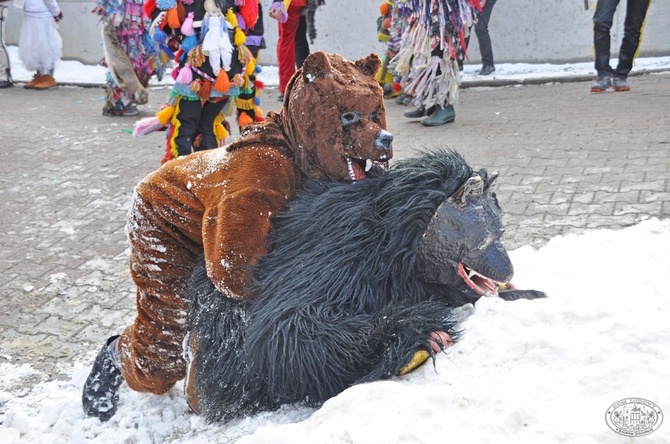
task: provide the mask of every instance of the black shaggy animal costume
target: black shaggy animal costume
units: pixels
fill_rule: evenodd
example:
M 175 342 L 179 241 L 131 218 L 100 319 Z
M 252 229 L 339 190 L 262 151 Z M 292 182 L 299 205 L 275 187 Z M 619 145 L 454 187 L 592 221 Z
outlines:
M 352 385 L 396 376 L 420 349 L 435 357 L 429 343 L 430 332 L 445 331 L 455 340 L 459 335 L 452 309 L 483 295 L 472 289 L 487 286 L 476 279 L 501 285 L 511 279 L 512 266 L 500 240 L 502 229 L 498 205 L 490 186 L 495 178 L 482 170 L 476 174 L 458 154 L 441 148 L 420 157 L 397 162 L 389 171 L 377 169 L 365 180 L 351 184 L 309 182 L 285 212 L 274 219 L 270 250 L 254 268 L 253 300 L 232 300 L 218 293 L 201 266 L 194 274 L 191 287 L 194 302 L 191 334 L 197 338 L 197 351 L 191 368 L 201 412 L 210 420 L 224 420 L 296 402 L 318 405 Z M 512 289 L 499 293 L 506 299 L 544 297 L 541 292 Z M 487 270 L 488 278 L 467 268 L 478 262 Z M 453 236 L 446 243 L 444 234 Z

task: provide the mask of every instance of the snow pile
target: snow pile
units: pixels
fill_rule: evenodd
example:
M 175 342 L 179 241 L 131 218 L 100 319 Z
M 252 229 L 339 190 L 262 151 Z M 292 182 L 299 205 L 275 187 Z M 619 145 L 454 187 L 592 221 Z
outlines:
M 224 424 L 209 424 L 189 413 L 181 386 L 162 396 L 134 393 L 123 386 L 119 411 L 107 424 L 83 416 L 80 404 L 81 389 L 93 357 L 72 367 L 71 380 L 43 382 L 30 393 L 20 393 L 20 380 L 43 377 L 25 366 L 0 365 L 0 443 L 26 443 L 97 442 L 104 443 L 210 442 L 269 443 L 517 443 L 632 443 L 609 429 L 604 420 L 608 406 L 625 397 L 646 398 L 670 414 L 670 298 L 664 282 L 670 274 L 670 222 L 653 219 L 620 231 L 605 230 L 554 238 L 538 251 L 526 246 L 511 253 L 518 287 L 540 289 L 550 294 L 546 300 L 506 302 L 485 297 L 476 304 L 474 314 L 464 322 L 465 335 L 450 351 L 406 377 L 352 387 L 315 410 L 294 405 Z M 669 423 L 646 437 L 636 438 L 634 443 L 670 443 Z

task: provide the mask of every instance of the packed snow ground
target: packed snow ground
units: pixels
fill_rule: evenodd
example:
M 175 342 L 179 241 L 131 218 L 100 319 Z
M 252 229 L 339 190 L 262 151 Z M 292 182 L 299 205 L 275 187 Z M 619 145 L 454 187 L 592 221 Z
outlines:
M 619 231 L 602 230 L 553 238 L 539 251 L 526 246 L 510 253 L 516 269 L 514 281 L 518 287 L 546 290 L 550 298 L 542 300 L 508 302 L 484 297 L 475 306 L 474 314 L 463 323 L 464 337 L 451 350 L 406 377 L 351 387 L 316 410 L 295 405 L 222 424 L 207 424 L 202 418 L 189 413 L 181 385 L 161 396 L 132 392 L 123 385 L 118 413 L 107 424 L 84 416 L 80 404 L 81 389 L 94 355 L 72 365 L 69 380 L 44 382 L 28 393 L 13 396 L 26 378 L 44 378 L 28 366 L 0 365 L 0 401 L 5 412 L 0 418 L 0 443 L 186 443 L 215 442 L 311 444 L 346 443 L 550 443 L 670 443 L 670 426 L 667 422 L 649 436 L 632 439 L 616 435 L 605 423 L 605 412 L 612 403 L 627 397 L 645 398 L 670 413 L 670 295 L 665 284 L 670 273 L 670 220 L 651 219 Z
M 558 79 L 579 76 L 595 76 L 593 61 L 584 63 L 556 64 L 505 63 L 496 65 L 496 70 L 491 76 L 478 76 L 477 72 L 482 65 L 466 64 L 462 75 L 462 82 L 477 80 L 502 80 L 525 81 L 546 78 Z M 57 64 L 54 76 L 58 82 L 69 84 L 105 84 L 105 68 L 99 65 L 85 65 L 77 61 L 62 61 Z M 634 62 L 633 72 L 653 70 L 670 70 L 670 56 L 666 57 L 638 58 Z M 27 71 L 18 58 L 18 48 L 10 45 L 9 50 L 12 73 L 15 81 L 28 82 L 34 73 Z M 260 66 L 263 70 L 257 77 L 269 87 L 278 87 L 278 71 L 276 66 Z M 161 83 L 152 78 L 151 85 L 172 85 L 173 81 L 168 72 Z M 612 66 L 616 65 L 617 61 L 612 59 Z

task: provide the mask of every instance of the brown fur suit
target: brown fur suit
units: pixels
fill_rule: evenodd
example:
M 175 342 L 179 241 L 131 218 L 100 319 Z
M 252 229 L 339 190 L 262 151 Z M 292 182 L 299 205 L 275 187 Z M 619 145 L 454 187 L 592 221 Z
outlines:
M 317 52 L 310 55 L 288 85 L 282 112 L 269 114 L 265 122 L 247 127 L 242 138 L 225 148 L 199 152 L 169 162 L 142 180 L 136 188 L 127 228 L 132 248 L 130 261 L 132 277 L 137 287 L 137 316 L 133 324 L 125 329 L 118 342 L 123 376 L 132 389 L 162 394 L 185 375 L 185 362 L 182 356 L 189 302 L 185 297 L 185 287 L 199 255 L 204 254 L 208 275 L 221 293 L 232 298 L 244 298 L 252 267 L 266 251 L 266 238 L 271 226 L 271 217 L 281 211 L 300 187 L 303 177 L 326 180 L 348 181 L 365 179 L 365 163 L 387 161 L 392 157 L 391 144 L 392 136 L 386 130 L 386 119 L 382 90 L 373 77 L 381 63 L 375 54 L 352 63 L 336 55 Z

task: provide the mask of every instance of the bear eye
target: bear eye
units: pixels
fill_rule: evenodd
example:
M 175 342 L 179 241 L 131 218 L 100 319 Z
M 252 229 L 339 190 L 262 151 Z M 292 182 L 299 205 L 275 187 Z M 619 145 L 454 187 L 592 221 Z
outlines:
M 358 122 L 361 120 L 361 113 L 359 112 L 348 111 L 343 113 L 342 112 L 341 119 L 342 125 L 345 126 L 345 127 Z
M 372 111 L 369 116 L 369 120 L 376 122 L 378 121 L 378 115 L 377 111 Z

